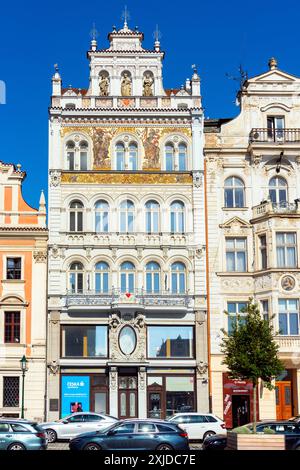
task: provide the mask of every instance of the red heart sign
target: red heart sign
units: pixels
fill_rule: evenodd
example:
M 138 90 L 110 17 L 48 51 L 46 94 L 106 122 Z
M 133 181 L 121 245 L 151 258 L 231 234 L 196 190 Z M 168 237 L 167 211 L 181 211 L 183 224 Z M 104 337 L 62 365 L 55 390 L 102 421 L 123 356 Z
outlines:
M 127 298 L 130 298 L 131 296 L 131 294 L 129 293 L 127 293 L 125 294 Z

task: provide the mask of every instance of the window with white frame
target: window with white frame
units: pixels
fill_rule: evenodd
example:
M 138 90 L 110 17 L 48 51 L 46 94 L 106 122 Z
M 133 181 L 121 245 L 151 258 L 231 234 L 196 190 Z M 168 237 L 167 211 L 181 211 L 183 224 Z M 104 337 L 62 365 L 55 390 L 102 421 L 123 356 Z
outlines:
M 103 261 L 99 262 L 95 265 L 95 292 L 98 293 L 108 293 L 109 287 L 109 266 L 106 262 Z
M 84 269 L 82 263 L 78 262 L 74 262 L 70 265 L 69 272 L 69 289 L 71 293 L 82 293 L 83 291 Z
M 187 170 L 187 147 L 185 143 L 180 143 L 178 147 L 178 165 L 179 171 L 183 171 Z
M 239 324 L 243 324 L 246 315 L 245 310 L 247 307 L 247 302 L 227 302 L 228 324 L 228 334 L 232 334 L 233 328 L 237 321 L 239 321 Z
M 120 205 L 120 232 L 130 233 L 134 231 L 134 225 L 135 207 L 133 202 L 129 200 L 124 200 Z
M 278 303 L 279 321 L 279 335 L 299 335 L 299 303 L 298 299 L 279 299 Z
M 184 233 L 185 229 L 185 206 L 183 202 L 179 201 L 173 201 L 170 207 L 170 219 L 171 217 L 170 223 L 171 233 Z
M 226 240 L 226 270 L 230 272 L 245 272 L 247 269 L 247 238 L 241 238 L 227 237 Z
M 171 171 L 175 170 L 175 156 L 174 145 L 171 143 L 167 143 L 165 146 L 165 163 L 166 171 Z
M 95 207 L 95 231 L 99 233 L 104 232 L 108 232 L 109 216 L 109 204 L 104 200 L 100 200 L 96 202 Z
M 149 293 L 158 293 L 160 290 L 160 265 L 156 262 L 151 261 L 153 262 L 149 262 L 146 266 L 146 292 Z
M 7 257 L 6 260 L 6 279 L 9 280 L 20 280 L 22 276 L 22 258 L 20 257 Z
M 80 170 L 84 171 L 88 170 L 89 145 L 88 140 L 83 139 L 78 142 L 78 139 L 74 140 L 70 139 L 65 143 L 66 161 L 66 166 L 68 170 L 72 171 L 76 170 Z
M 118 141 L 115 146 L 115 166 L 116 170 L 121 171 L 127 170 L 132 171 L 136 171 L 138 168 L 138 145 L 136 141 L 130 141 L 129 145 L 127 142 L 128 138 L 126 136 L 126 139 Z
M 224 185 L 224 190 L 225 208 L 243 208 L 245 205 L 245 189 L 243 181 L 239 177 L 233 176 L 226 179 Z
M 129 152 L 128 165 L 128 169 L 133 171 L 136 170 L 137 170 L 137 165 L 138 151 L 138 147 L 136 143 L 135 142 L 131 142 L 129 146 Z
M 186 292 L 186 269 L 185 265 L 181 262 L 177 262 L 172 264 L 171 269 L 171 292 L 174 294 L 182 294 Z
M 123 143 L 122 142 L 118 142 L 116 145 L 115 149 L 116 155 L 116 169 L 119 170 L 124 170 L 125 168 L 125 147 Z
M 84 207 L 82 202 L 75 200 L 77 201 L 72 201 L 70 204 L 69 217 L 69 223 L 70 231 L 73 232 L 82 232 L 83 230 L 83 211 Z
M 267 269 L 268 265 L 267 248 L 267 239 L 266 234 L 264 234 L 259 236 L 259 242 L 260 260 L 260 269 Z
M 263 318 L 265 321 L 269 321 L 269 301 L 267 300 L 261 300 L 261 309 L 263 317 Z
M 270 179 L 269 184 L 269 197 L 273 204 L 283 204 L 287 202 L 288 200 L 288 187 L 287 182 L 283 177 L 279 176 L 275 176 Z
M 268 140 L 273 141 L 283 141 L 284 137 L 284 133 L 285 121 L 284 116 L 267 116 L 267 128 Z
M 121 292 L 124 293 L 132 293 L 134 292 L 135 282 L 135 268 L 134 264 L 128 261 L 121 263 L 120 272 L 120 280 Z
M 277 264 L 278 268 L 297 268 L 297 241 L 295 232 L 276 232 L 276 242 Z
M 158 202 L 153 200 L 151 200 L 146 202 L 145 207 L 146 228 L 146 232 L 149 233 L 155 233 L 159 232 L 160 214 L 160 206 Z

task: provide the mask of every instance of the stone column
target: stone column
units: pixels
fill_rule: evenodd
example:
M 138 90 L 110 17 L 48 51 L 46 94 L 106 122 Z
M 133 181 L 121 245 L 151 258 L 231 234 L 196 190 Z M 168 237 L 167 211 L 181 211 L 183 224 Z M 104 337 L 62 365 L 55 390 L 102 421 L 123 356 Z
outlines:
M 139 367 L 138 376 L 138 418 L 146 418 L 147 416 L 147 378 L 146 367 Z
M 119 413 L 118 412 L 118 371 L 117 367 L 110 367 L 109 374 L 109 402 L 110 406 L 109 410 L 109 414 L 113 416 L 118 417 Z

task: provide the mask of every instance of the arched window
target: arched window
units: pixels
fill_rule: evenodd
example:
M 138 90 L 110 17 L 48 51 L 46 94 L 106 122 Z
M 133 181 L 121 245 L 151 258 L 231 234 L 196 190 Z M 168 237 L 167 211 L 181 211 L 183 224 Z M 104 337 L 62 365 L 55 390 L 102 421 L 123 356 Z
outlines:
M 184 203 L 180 201 L 174 201 L 171 205 L 171 224 L 170 222 L 171 228 L 171 233 L 183 233 L 185 229 L 184 212 Z
M 159 219 L 160 207 L 159 203 L 153 200 L 149 200 L 145 205 L 146 225 L 146 232 L 149 233 L 157 233 L 159 230 Z
M 109 265 L 105 262 L 98 262 L 95 266 L 95 292 L 98 293 L 108 293 L 109 287 Z
M 137 162 L 138 148 L 136 144 L 137 143 L 132 142 L 129 146 L 129 154 L 128 169 L 131 170 L 137 170 Z
M 120 205 L 120 232 L 133 232 L 134 230 L 134 206 L 133 202 L 129 200 L 124 200 Z
M 178 154 L 178 160 L 179 158 L 178 165 L 179 171 L 185 171 L 187 168 L 187 147 L 185 143 L 180 143 L 179 147 L 178 148 L 179 153 Z
M 242 180 L 237 177 L 233 176 L 226 179 L 224 184 L 225 188 L 224 193 L 225 203 L 225 207 L 230 208 L 240 208 L 245 206 L 244 188 L 244 184 Z
M 286 181 L 283 177 L 277 176 L 273 176 L 275 177 L 272 177 L 269 183 L 269 197 L 273 203 L 283 203 L 287 202 L 288 198 L 288 186 Z
M 109 205 L 106 201 L 102 200 L 100 200 L 96 202 L 95 207 L 95 231 L 98 232 L 108 232 L 109 214 Z
M 184 264 L 180 262 L 177 262 L 172 264 L 171 269 L 171 289 L 172 293 L 181 293 L 179 294 L 185 293 L 186 289 L 186 269 Z
M 160 289 L 160 267 L 158 263 L 154 262 L 149 262 L 146 266 L 146 292 L 149 293 L 159 293 Z
M 135 267 L 132 263 L 127 261 L 122 263 L 120 271 L 120 276 L 121 292 L 124 293 L 132 293 L 134 292 L 135 280 Z
M 125 148 L 123 143 L 119 142 L 116 145 L 116 169 L 119 170 L 124 170 L 125 168 Z
M 174 148 L 174 147 L 171 143 L 167 143 L 165 147 L 165 163 L 166 171 L 173 171 L 175 168 Z
M 82 293 L 83 291 L 83 285 L 84 271 L 82 263 L 78 262 L 74 262 L 70 265 L 69 272 L 69 290 L 73 293 Z
M 88 158 L 88 142 L 84 140 L 80 142 L 79 147 L 80 151 L 79 160 L 79 166 L 80 170 L 86 171 L 87 170 Z
M 66 148 L 67 164 L 67 169 L 73 171 L 75 168 L 75 144 L 73 141 L 69 140 L 66 144 Z
M 81 201 L 72 201 L 70 204 L 70 231 L 73 232 L 82 232 L 83 230 L 83 209 L 84 207 Z

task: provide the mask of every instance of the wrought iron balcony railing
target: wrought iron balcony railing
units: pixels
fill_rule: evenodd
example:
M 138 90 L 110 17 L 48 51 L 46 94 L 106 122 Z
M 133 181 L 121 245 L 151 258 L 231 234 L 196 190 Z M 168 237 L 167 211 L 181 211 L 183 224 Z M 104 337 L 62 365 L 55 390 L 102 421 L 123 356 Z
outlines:
M 65 303 L 67 307 L 74 306 L 110 306 L 112 307 L 117 305 L 128 304 L 138 305 L 146 307 L 154 307 L 159 306 L 164 307 L 188 307 L 191 301 L 192 296 L 188 292 L 178 293 L 173 293 L 169 290 L 154 292 L 148 292 L 144 289 L 135 289 L 133 293 L 127 292 L 123 292 L 119 289 L 114 288 L 107 292 L 100 292 L 93 290 L 88 290 L 76 291 L 68 290 L 65 297 Z
M 250 133 L 250 143 L 283 143 L 283 142 L 287 143 L 291 143 L 300 142 L 300 129 L 298 128 L 269 129 L 267 128 L 253 128 Z

